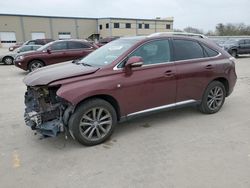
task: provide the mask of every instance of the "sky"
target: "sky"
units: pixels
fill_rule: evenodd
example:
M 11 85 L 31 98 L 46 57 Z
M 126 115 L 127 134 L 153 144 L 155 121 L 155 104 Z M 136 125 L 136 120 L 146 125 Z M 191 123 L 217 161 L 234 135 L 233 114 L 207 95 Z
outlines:
M 250 5 L 250 0 L 209 0 L 205 1 L 199 0 L 41 0 L 43 1 L 35 0 L 0 0 L 0 13 L 32 15 L 57 16 L 76 17 L 92 17 L 96 18 L 105 17 L 139 18 L 145 18 L 149 19 L 159 17 L 163 18 L 168 17 L 174 17 L 174 29 L 182 29 L 189 26 L 201 29 L 205 32 L 215 29 L 215 26 L 219 23 L 243 23 L 250 26 L 250 13 L 249 9 Z

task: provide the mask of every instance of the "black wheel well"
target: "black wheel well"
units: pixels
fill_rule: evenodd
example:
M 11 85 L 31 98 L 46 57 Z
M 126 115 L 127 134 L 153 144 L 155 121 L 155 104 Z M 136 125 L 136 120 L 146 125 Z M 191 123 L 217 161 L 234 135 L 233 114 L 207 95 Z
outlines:
M 218 78 L 217 78 L 212 81 L 217 81 L 221 82 L 224 86 L 226 91 L 226 96 L 228 96 L 229 92 L 229 83 L 227 79 L 222 77 Z
M 44 66 L 46 65 L 44 61 L 40 59 L 33 59 L 29 61 L 27 65 L 28 70 L 29 69 L 30 63 L 34 61 L 38 61 L 42 62 Z
M 119 122 L 120 118 L 120 108 L 118 103 L 116 99 L 113 97 L 109 95 L 103 94 L 99 94 L 101 95 L 96 95 L 86 98 L 80 102 L 76 105 L 76 108 L 86 101 L 90 99 L 99 98 L 97 99 L 102 99 L 106 101 L 111 104 L 114 108 L 117 114 L 117 119 Z
M 11 56 L 7 55 L 8 56 L 3 57 L 3 60 L 7 58 L 11 58 L 13 60 L 15 59 Z

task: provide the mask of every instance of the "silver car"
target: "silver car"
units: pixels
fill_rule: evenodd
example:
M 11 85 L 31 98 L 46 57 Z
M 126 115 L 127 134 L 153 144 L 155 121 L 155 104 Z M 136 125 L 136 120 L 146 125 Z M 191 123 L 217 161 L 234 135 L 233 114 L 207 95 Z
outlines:
M 37 49 L 41 47 L 43 45 L 24 45 L 26 46 L 22 46 L 18 48 L 13 51 L 6 54 L 0 55 L 0 62 L 2 62 L 7 65 L 9 65 L 13 64 L 13 62 L 17 54 L 24 52 L 37 50 Z

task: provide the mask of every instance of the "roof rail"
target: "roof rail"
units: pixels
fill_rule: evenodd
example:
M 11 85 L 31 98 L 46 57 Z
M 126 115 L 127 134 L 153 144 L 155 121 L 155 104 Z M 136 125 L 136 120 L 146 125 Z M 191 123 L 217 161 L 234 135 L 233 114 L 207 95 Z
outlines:
M 193 33 L 183 32 L 157 32 L 159 33 L 154 33 L 148 36 L 149 37 L 164 36 L 172 35 L 185 36 L 195 37 L 202 38 L 207 38 L 205 35 Z

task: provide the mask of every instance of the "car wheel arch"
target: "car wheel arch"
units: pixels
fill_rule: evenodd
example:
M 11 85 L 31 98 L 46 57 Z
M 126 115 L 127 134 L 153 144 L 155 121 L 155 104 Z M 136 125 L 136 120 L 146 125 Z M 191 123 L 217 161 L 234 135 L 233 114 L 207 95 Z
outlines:
M 35 58 L 35 59 L 28 60 L 30 61 L 27 63 L 27 70 L 29 67 L 31 62 L 32 63 L 34 61 L 38 61 L 42 62 L 45 67 L 46 65 L 46 64 L 43 60 Z
M 219 81 L 220 82 L 224 85 L 226 92 L 226 96 L 228 96 L 229 92 L 229 83 L 227 78 L 223 77 L 219 77 L 217 78 L 216 78 L 211 81 L 207 84 L 207 86 L 211 83 L 215 81 Z
M 117 121 L 119 121 L 121 116 L 120 107 L 119 103 L 118 102 L 113 96 L 106 94 L 99 94 L 95 95 L 87 97 L 80 101 L 76 104 L 74 109 L 77 109 L 82 104 L 88 100 L 96 98 L 98 99 L 102 99 L 106 101 L 111 104 L 114 108 L 117 114 Z
M 3 62 L 5 61 L 5 59 L 10 58 L 12 59 L 12 62 L 14 61 L 14 58 L 12 56 L 9 56 L 9 55 L 5 56 L 2 59 Z M 13 63 L 12 63 L 13 64 Z

